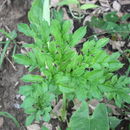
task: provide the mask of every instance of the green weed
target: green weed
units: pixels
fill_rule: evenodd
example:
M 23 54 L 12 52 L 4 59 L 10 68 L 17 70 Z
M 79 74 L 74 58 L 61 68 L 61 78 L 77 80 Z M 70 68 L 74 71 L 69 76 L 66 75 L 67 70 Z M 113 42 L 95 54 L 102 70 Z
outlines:
M 104 13 L 103 18 L 99 18 L 95 16 L 94 15 L 91 19 L 91 22 L 89 22 L 89 26 L 91 27 L 95 27 L 100 29 L 111 35 L 114 39 L 114 40 L 118 39 L 119 35 L 122 39 L 130 38 L 129 36 L 130 32 L 130 23 L 126 22 L 128 21 L 126 20 L 130 18 L 130 14 L 126 14 L 121 17 L 120 17 L 115 13 L 117 12 L 110 12 L 105 14 Z

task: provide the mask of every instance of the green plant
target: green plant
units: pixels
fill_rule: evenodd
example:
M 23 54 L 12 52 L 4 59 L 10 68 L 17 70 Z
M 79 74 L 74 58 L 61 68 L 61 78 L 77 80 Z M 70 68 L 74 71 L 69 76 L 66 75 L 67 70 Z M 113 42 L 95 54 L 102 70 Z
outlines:
M 17 35 L 15 31 L 13 31 L 9 33 L 8 33 L 5 31 L 1 29 L 0 28 L 0 32 L 4 34 L 6 36 L 7 40 L 5 41 L 0 42 L 0 45 L 3 45 L 4 43 L 4 47 L 2 51 L 1 50 L 0 59 L 0 69 L 3 62 L 6 52 L 8 48 L 11 43 L 15 44 L 13 54 L 14 55 L 16 47 L 16 45 L 14 40 L 17 36 Z
M 91 22 L 89 22 L 89 24 L 92 28 L 93 26 L 95 27 L 105 31 L 107 33 L 112 35 L 114 40 L 116 40 L 118 36 L 121 36 L 122 39 L 130 38 L 129 36 L 130 32 L 130 23 L 128 22 L 127 21 L 128 18 L 130 18 L 130 14 L 126 14 L 121 17 L 120 17 L 115 13 L 117 12 L 110 12 L 105 14 L 104 13 L 103 18 L 101 18 L 94 16 L 91 18 Z
M 71 118 L 69 124 L 69 128 L 66 130 L 79 130 L 80 127 L 80 130 L 96 130 L 94 129 L 101 130 L 109 130 L 110 128 L 114 128 L 119 124 L 120 120 L 114 117 L 110 117 L 108 116 L 108 112 L 106 106 L 103 104 L 98 104 L 93 113 L 92 116 L 89 116 L 89 111 L 88 106 L 86 102 L 83 102 L 80 108 L 75 112 L 74 113 Z
M 29 72 L 33 71 L 35 69 L 39 71 L 39 75 L 30 74 L 24 75 L 21 79 L 25 82 L 32 83 L 29 85 L 21 86 L 19 92 L 21 94 L 25 96 L 25 98 L 21 106 L 25 111 L 25 113 L 29 115 L 26 120 L 26 125 L 30 125 L 34 120 L 41 121 L 41 120 L 48 121 L 50 120 L 52 111 L 52 101 L 57 100 L 60 95 L 63 99 L 60 118 L 63 121 L 67 121 L 67 109 L 68 103 L 71 99 L 73 101 L 75 98 L 84 103 L 86 99 L 91 99 L 95 98 L 101 100 L 105 97 L 109 99 L 115 99 L 116 105 L 121 106 L 123 102 L 130 103 L 129 87 L 128 86 L 130 80 L 126 77 L 119 77 L 112 73 L 117 70 L 123 66 L 118 60 L 120 53 L 114 53 L 111 55 L 107 54 L 102 48 L 108 43 L 109 39 L 105 38 L 98 41 L 93 40 L 85 42 L 81 50 L 80 55 L 74 48 L 84 36 L 86 33 L 86 27 L 81 27 L 73 33 L 69 31 L 72 25 L 70 21 L 64 21 L 60 15 L 55 15 L 59 17 L 52 20 L 51 19 L 50 26 L 47 21 L 43 20 L 43 11 L 42 6 L 38 6 L 43 4 L 41 0 L 37 0 L 37 4 L 35 0 L 34 2 L 28 16 L 29 16 L 30 25 L 24 24 L 19 24 L 18 27 L 19 31 L 30 37 L 34 38 L 34 43 L 28 44 L 23 45 L 23 47 L 31 49 L 25 54 L 20 54 L 14 55 L 14 59 L 17 63 L 22 64 L 28 66 Z M 38 9 L 39 13 L 37 13 L 34 9 Z M 106 108 L 101 105 L 102 108 L 106 110 Z M 87 110 L 85 106 L 85 111 Z M 74 116 L 72 116 L 73 121 Z M 85 120 L 87 120 L 87 116 Z
M 2 116 L 12 119 L 16 126 L 19 127 L 20 127 L 19 122 L 15 119 L 16 118 L 7 112 L 0 112 L 0 116 Z

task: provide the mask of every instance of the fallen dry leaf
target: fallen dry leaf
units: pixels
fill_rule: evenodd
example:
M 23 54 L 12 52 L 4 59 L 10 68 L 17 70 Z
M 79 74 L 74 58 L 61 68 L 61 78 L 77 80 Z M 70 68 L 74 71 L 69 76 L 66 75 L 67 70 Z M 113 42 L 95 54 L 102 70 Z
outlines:
M 116 110 L 116 106 L 115 106 L 111 104 L 107 104 L 108 107 L 111 108 L 113 114 L 116 115 L 120 115 L 120 113 Z
M 61 112 L 60 114 L 60 110 L 62 106 L 62 100 L 60 99 L 59 101 L 54 107 L 52 111 L 54 113 L 58 116 L 60 116 Z M 58 118 L 56 116 L 52 114 L 52 118 L 55 118 L 53 119 Z
M 51 5 L 50 3 L 51 7 L 56 7 L 59 2 L 59 0 L 51 0 Z
M 118 0 L 121 5 L 123 5 L 130 4 L 130 0 Z
M 85 3 L 89 3 L 94 4 L 98 1 L 96 0 L 85 0 L 84 4 Z
M 3 125 L 4 121 L 3 117 L 0 117 L 0 129 Z
M 77 110 L 81 105 L 81 101 L 77 100 L 79 99 L 74 99 L 74 105 L 73 110 Z
M 121 47 L 123 47 L 125 43 L 124 41 L 116 41 L 110 40 L 110 44 L 111 44 L 113 49 L 117 49 L 118 51 L 122 52 Z
M 95 99 L 94 99 L 90 101 L 89 102 L 89 106 L 93 111 L 99 103 L 99 101 Z
M 101 5 L 102 6 L 108 8 L 110 8 L 110 4 L 109 4 L 108 0 L 99 0 L 99 2 Z

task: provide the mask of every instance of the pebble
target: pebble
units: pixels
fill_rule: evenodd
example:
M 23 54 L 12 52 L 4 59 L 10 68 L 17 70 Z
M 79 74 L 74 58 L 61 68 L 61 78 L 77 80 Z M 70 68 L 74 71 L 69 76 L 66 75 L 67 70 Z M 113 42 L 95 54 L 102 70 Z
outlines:
M 25 97 L 26 96 L 22 96 L 20 97 L 23 102 L 25 98 Z
M 18 109 L 20 109 L 20 105 L 16 103 L 15 105 L 14 103 L 14 107 Z
M 27 126 L 27 130 L 40 130 L 40 126 L 37 124 L 33 124 L 29 126 Z
M 121 7 L 121 5 L 116 1 L 113 2 L 113 7 L 115 11 L 120 11 Z

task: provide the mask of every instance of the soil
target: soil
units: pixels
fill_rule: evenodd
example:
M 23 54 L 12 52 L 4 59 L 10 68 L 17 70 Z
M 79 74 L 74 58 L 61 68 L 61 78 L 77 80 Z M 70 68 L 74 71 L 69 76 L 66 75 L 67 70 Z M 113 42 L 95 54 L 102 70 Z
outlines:
M 10 119 L 6 118 L 4 118 L 4 123 L 2 127 L 0 127 L 0 130 L 25 130 L 24 125 L 25 118 L 23 110 L 21 109 L 16 108 L 16 105 L 20 104 L 20 99 L 19 101 L 16 97 L 17 94 L 18 96 L 18 86 L 23 85 L 23 83 L 19 80 L 25 72 L 25 68 L 24 67 L 20 65 L 16 65 L 16 70 L 14 70 L 13 66 L 9 63 L 7 59 L 5 59 L 3 65 L 0 70 L 0 111 L 4 111 L 9 113 L 13 115 L 19 122 L 21 127 L 19 128 L 17 128 L 15 124 Z M 27 19 L 27 15 L 28 9 L 29 9 L 31 4 L 30 0 L 0 0 L 0 28 L 10 31 L 14 30 L 17 28 L 17 24 L 23 22 L 28 22 Z M 24 37 L 22 35 L 18 35 L 17 41 L 22 41 Z M 25 41 L 28 41 L 28 43 L 30 39 L 28 38 L 27 37 Z M 11 57 L 9 57 L 10 59 L 11 61 Z
M 0 111 L 4 111 L 9 113 L 13 115 L 19 122 L 20 124 L 20 128 L 17 128 L 13 121 L 7 118 L 4 118 L 4 122 L 2 127 L 0 127 L 0 130 L 26 130 L 24 123 L 25 121 L 25 115 L 22 109 L 20 109 L 15 105 L 21 104 L 21 100 L 15 95 L 18 95 L 18 90 L 19 86 L 23 85 L 24 83 L 20 81 L 20 77 L 22 77 L 22 75 L 26 73 L 26 69 L 21 65 L 15 65 L 16 69 L 17 70 L 15 70 L 10 62 L 6 59 L 5 58 L 3 65 L 0 69 Z M 22 22 L 27 23 L 28 23 L 27 17 L 27 13 L 29 9 L 31 4 L 31 0 L 0 0 L 0 29 L 2 28 L 8 31 L 17 30 L 17 24 Z M 120 125 L 115 129 L 118 130 L 128 130 L 128 126 L 130 123 L 130 121 L 126 120 L 123 120 Z M 18 36 L 16 40 L 19 42 L 23 41 L 23 40 L 29 43 L 30 41 L 31 43 L 31 39 L 20 34 L 18 34 Z M 125 73 L 129 65 L 127 60 L 123 59 L 122 62 L 126 64 L 125 65 L 118 73 L 122 75 L 123 74 Z M 59 124 L 62 128 L 62 130 L 64 130 L 66 126 L 66 124 L 65 123 L 57 123 L 57 120 L 51 120 L 51 125 L 52 123 L 54 128 L 55 127 Z M 74 21 L 75 29 L 81 26 L 81 23 L 77 23 L 77 21 Z M 79 45 L 78 48 L 81 48 L 82 45 Z M 11 56 L 9 58 L 11 61 Z M 17 47 L 20 48 L 20 46 Z M 70 112 L 71 114 L 71 109 Z

